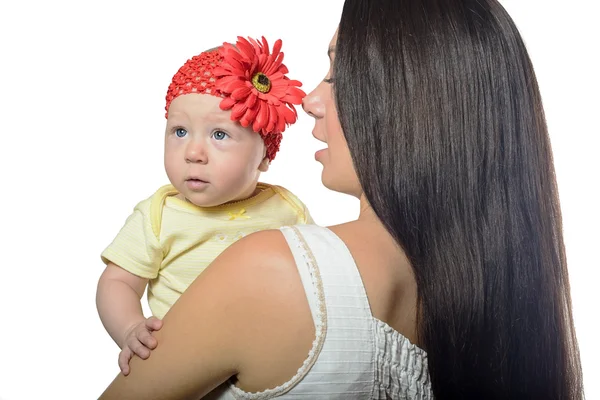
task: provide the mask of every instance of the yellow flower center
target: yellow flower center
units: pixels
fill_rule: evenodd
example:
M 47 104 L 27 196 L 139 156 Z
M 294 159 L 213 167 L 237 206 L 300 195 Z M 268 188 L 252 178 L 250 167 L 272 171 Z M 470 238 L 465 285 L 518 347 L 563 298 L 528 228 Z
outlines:
M 253 85 L 258 91 L 262 93 L 266 93 L 270 91 L 271 87 L 271 83 L 268 77 L 264 74 L 260 72 L 258 72 L 253 76 L 251 81 Z

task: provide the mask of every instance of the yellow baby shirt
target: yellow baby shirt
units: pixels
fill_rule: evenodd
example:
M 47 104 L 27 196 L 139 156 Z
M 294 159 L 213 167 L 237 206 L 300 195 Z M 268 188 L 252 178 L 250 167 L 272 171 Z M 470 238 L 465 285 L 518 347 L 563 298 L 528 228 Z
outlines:
M 171 185 L 163 186 L 151 197 L 138 203 L 114 240 L 100 255 L 104 263 L 111 262 L 135 275 L 149 279 L 148 302 L 153 315 L 161 319 L 179 297 L 201 272 L 226 248 L 240 238 L 256 231 L 279 228 L 283 226 L 314 223 L 305 205 L 291 192 L 280 186 L 258 183 L 259 193 L 247 199 L 213 207 L 200 207 L 174 196 L 179 192 Z

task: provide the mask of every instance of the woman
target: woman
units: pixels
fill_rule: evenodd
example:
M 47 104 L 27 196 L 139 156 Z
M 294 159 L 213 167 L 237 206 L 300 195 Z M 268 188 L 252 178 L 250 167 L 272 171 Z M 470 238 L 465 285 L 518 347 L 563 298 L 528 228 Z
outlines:
M 314 136 L 329 146 L 315 156 L 323 165 L 322 181 L 328 188 L 360 197 L 361 211 L 358 220 L 329 228 L 310 226 L 255 233 L 231 246 L 199 277 L 165 317 L 163 328 L 155 334 L 159 344 L 147 361 L 132 359 L 129 377 L 118 376 L 101 398 L 185 399 L 202 397 L 226 380 L 230 380 L 208 396 L 215 398 L 267 398 L 278 395 L 316 399 L 386 398 L 411 399 L 582 399 L 580 363 L 572 319 L 560 213 L 549 140 L 534 72 L 520 35 L 504 9 L 494 0 L 347 0 L 328 52 L 332 62 L 327 78 L 304 100 L 304 110 L 315 118 Z

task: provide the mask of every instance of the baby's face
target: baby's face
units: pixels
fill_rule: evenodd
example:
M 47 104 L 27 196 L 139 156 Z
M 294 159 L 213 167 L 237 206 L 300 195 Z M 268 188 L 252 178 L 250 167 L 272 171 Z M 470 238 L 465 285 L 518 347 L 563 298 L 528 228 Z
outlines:
M 164 161 L 167 174 L 172 184 L 184 198 L 198 206 L 209 207 L 249 197 L 254 193 L 260 172 L 268 170 L 268 162 L 264 143 L 260 135 L 249 128 L 245 128 L 230 119 L 230 111 L 224 111 L 219 108 L 220 98 L 215 96 L 202 94 L 188 94 L 180 96 L 173 100 L 169 108 L 165 137 L 165 152 Z

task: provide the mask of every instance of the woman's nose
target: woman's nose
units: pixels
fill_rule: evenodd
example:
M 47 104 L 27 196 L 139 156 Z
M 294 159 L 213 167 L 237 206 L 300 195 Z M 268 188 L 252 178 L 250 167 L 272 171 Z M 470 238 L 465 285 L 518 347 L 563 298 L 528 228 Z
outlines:
M 305 112 L 310 116 L 317 119 L 324 117 L 325 113 L 325 106 L 321 95 L 318 90 L 319 88 L 318 86 L 317 88 L 304 97 L 302 103 L 302 107 Z

